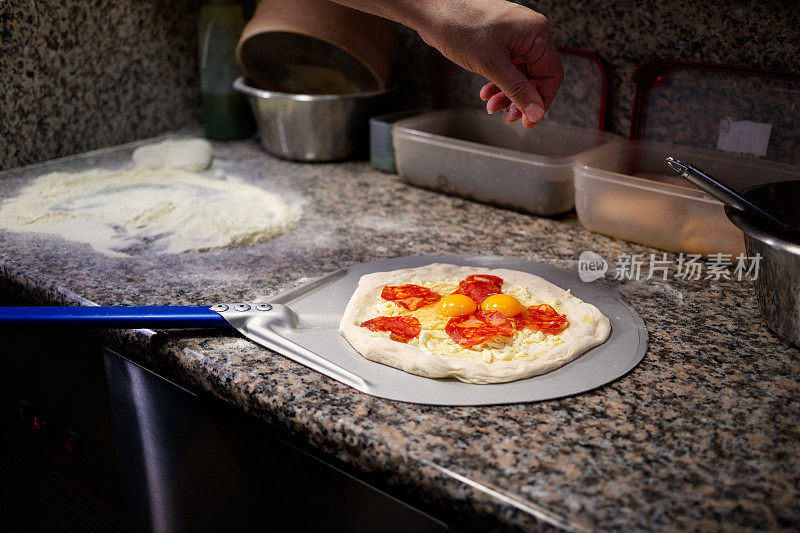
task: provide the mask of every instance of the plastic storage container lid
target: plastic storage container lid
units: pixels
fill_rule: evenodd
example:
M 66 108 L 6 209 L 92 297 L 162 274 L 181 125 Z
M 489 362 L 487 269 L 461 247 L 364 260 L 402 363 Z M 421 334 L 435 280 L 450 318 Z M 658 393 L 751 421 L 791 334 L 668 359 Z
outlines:
M 574 126 L 604 130 L 607 104 L 607 73 L 601 60 L 591 52 L 584 50 L 562 47 L 558 47 L 564 69 L 564 81 L 546 116 L 546 120 Z
M 800 124 L 797 120 L 797 111 L 800 107 L 800 75 L 756 69 L 696 62 L 672 61 L 655 58 L 643 62 L 634 72 L 633 80 L 637 84 L 631 123 L 630 138 L 670 143 L 743 154 L 791 164 L 800 164 Z
M 614 133 L 601 132 L 550 122 L 542 122 L 530 131 L 520 127 L 509 127 L 499 115 L 489 116 L 483 111 L 472 109 L 448 109 L 426 113 L 397 122 L 394 127 L 394 136 L 400 135 L 406 138 L 418 138 L 430 144 L 440 146 L 444 157 L 446 149 L 456 149 L 495 158 L 502 158 L 520 161 L 536 165 L 571 165 L 576 155 L 586 150 L 619 138 Z M 556 179 L 572 180 L 570 175 Z
M 740 191 L 756 185 L 781 181 L 791 181 L 800 179 L 800 167 L 769 161 L 762 161 L 723 153 L 719 151 L 651 141 L 634 141 L 629 140 L 610 146 L 604 146 L 585 151 L 576 158 L 575 169 L 585 174 L 591 174 L 592 178 L 638 188 L 644 190 L 722 205 L 720 201 L 688 183 L 672 171 L 665 163 L 666 156 L 671 155 L 695 163 L 704 170 L 728 186 Z
M 393 135 L 397 167 L 402 179 L 408 183 L 492 204 L 540 215 L 549 216 L 565 212 L 574 206 L 573 165 L 576 154 L 619 138 L 615 135 L 594 129 L 578 128 L 544 122 L 529 131 L 520 126 L 511 127 L 498 115 L 490 116 L 478 108 L 438 111 L 399 121 L 394 126 Z
M 725 216 L 721 202 L 690 186 L 670 170 L 663 160 L 668 154 L 692 162 L 733 188 L 741 190 L 751 185 L 779 181 L 797 180 L 800 176 L 800 167 L 780 163 L 733 156 L 719 151 L 664 144 L 651 141 L 628 141 L 624 143 L 614 143 L 584 152 L 577 157 L 575 165 L 575 190 L 576 210 L 581 223 L 589 230 L 671 251 L 705 255 L 715 253 L 739 254 L 745 250 L 742 234 Z

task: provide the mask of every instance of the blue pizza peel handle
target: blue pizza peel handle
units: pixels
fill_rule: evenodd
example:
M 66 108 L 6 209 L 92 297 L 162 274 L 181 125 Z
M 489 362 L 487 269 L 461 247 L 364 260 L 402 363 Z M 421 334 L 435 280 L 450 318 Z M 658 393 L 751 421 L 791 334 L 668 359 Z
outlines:
M 34 327 L 47 326 L 52 327 L 115 328 L 124 329 L 147 328 L 169 329 L 198 328 L 227 328 L 232 326 L 210 306 L 110 306 L 106 307 L 94 306 L 32 306 L 30 307 L 0 307 L 0 327 Z

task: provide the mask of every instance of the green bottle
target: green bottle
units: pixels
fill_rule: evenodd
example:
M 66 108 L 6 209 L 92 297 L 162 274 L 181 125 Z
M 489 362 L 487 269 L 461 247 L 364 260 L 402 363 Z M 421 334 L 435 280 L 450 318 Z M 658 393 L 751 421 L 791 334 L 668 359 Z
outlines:
M 208 4 L 203 6 L 201 10 L 198 31 L 200 68 L 200 80 L 202 100 L 202 119 L 206 137 L 221 140 L 241 139 L 251 137 L 256 129 L 251 111 L 244 96 L 233 89 L 233 82 L 240 74 L 234 55 L 237 42 L 244 26 L 244 21 L 241 7 L 230 0 L 211 0 Z

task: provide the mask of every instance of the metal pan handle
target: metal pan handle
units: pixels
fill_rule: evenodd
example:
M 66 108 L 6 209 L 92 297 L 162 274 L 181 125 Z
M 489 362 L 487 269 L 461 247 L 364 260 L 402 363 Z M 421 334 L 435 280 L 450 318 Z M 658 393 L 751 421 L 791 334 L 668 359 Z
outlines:
M 785 231 L 790 230 L 789 226 L 746 199 L 736 191 L 730 188 L 699 168 L 670 156 L 665 159 L 667 163 L 676 173 L 708 194 L 729 206 L 743 212 L 757 216 Z

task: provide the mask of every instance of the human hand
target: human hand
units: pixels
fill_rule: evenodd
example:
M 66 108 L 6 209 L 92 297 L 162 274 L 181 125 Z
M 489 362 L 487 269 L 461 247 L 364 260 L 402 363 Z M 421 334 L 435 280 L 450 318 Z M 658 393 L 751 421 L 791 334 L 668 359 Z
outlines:
M 563 76 L 561 61 L 544 16 L 523 6 L 504 0 L 333 0 L 339 3 L 392 19 L 416 30 L 426 43 L 436 48 L 447 58 L 466 69 L 492 80 L 480 90 L 480 97 L 487 101 L 486 108 L 490 114 L 505 109 L 505 121 L 511 123 L 521 119 L 524 126 L 530 128 L 544 117 L 560 86 Z
M 505 109 L 504 118 L 509 124 L 522 119 L 523 126 L 530 128 L 542 119 L 553 100 L 563 80 L 563 69 L 559 54 L 553 41 L 545 17 L 525 7 L 503 0 L 451 0 L 442 2 L 428 13 L 429 20 L 420 22 L 418 32 L 425 42 L 436 48 L 447 58 L 463 67 L 492 81 L 481 88 L 480 97 L 487 102 L 486 109 L 490 114 Z M 429 6 L 435 3 L 420 2 Z

